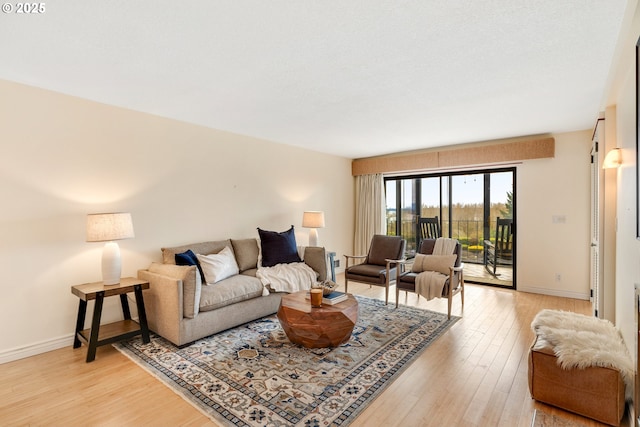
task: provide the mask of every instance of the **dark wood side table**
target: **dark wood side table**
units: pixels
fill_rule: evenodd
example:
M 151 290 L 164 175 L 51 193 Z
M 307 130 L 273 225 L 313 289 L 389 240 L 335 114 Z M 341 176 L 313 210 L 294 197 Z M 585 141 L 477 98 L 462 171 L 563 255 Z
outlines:
M 122 278 L 120 283 L 115 285 L 105 285 L 101 282 L 87 283 L 71 287 L 71 292 L 80 298 L 75 333 L 73 348 L 79 348 L 83 342 L 88 346 L 86 362 L 94 361 L 97 347 L 141 334 L 143 343 L 150 343 L 150 338 L 142 291 L 149 288 L 149 282 L 133 278 Z M 104 297 L 119 295 L 123 312 L 124 320 L 100 326 Z M 130 309 L 126 294 L 134 291 L 139 319 L 139 323 L 131 319 Z M 83 330 L 86 315 L 87 301 L 95 299 L 95 304 L 91 328 Z

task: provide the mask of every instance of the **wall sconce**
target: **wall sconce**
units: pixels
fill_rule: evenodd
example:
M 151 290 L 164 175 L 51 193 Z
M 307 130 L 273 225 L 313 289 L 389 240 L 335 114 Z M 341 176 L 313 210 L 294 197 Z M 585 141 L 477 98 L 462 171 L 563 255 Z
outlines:
M 618 168 L 622 163 L 621 154 L 621 150 L 618 148 L 614 148 L 607 153 L 603 162 L 603 169 L 607 169 Z
M 324 212 L 320 211 L 305 211 L 303 215 L 302 226 L 306 228 L 310 228 L 309 235 L 309 246 L 318 246 L 318 239 L 317 228 L 325 228 Z
M 134 237 L 134 233 L 131 215 L 130 213 L 104 213 L 102 214 L 89 214 L 87 217 L 87 242 L 107 242 L 103 248 L 102 261 L 102 271 L 103 283 L 106 285 L 112 285 L 120 283 L 121 273 L 121 260 L 119 247 L 115 240 L 125 239 Z

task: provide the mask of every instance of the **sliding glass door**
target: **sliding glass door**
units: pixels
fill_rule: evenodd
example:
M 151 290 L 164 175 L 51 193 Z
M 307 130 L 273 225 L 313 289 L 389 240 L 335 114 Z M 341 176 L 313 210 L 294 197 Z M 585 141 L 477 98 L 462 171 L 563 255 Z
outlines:
M 386 178 L 387 228 L 388 235 L 402 235 L 407 241 L 407 257 L 413 257 L 418 249 L 420 239 L 418 225 L 419 218 L 438 218 L 440 225 L 442 236 L 455 238 L 462 244 L 465 266 L 465 278 L 469 281 L 514 287 L 515 249 L 515 168 L 483 171 Z M 509 219 L 508 242 L 503 243 L 504 233 L 498 233 L 498 217 L 503 224 L 505 219 Z M 508 244 L 509 254 L 504 251 L 499 252 L 500 259 L 497 258 L 495 247 L 501 248 Z

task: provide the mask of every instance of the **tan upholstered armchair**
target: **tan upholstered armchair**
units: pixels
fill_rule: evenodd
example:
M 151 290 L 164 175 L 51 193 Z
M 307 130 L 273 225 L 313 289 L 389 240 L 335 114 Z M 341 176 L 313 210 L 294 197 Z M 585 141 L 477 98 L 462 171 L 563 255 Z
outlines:
M 372 239 L 369 251 L 367 255 L 345 255 L 346 260 L 345 271 L 345 292 L 348 292 L 348 285 L 349 281 L 364 283 L 372 285 L 385 287 L 385 304 L 388 304 L 389 288 L 391 283 L 395 282 L 397 275 L 400 262 L 404 259 L 404 254 L 406 245 L 406 241 L 399 236 L 374 235 Z M 357 260 L 361 260 L 364 260 L 361 264 L 352 265 Z
M 461 259 L 461 245 L 458 241 L 453 252 L 456 256 L 454 263 L 452 267 L 447 267 L 448 274 L 449 276 L 444 283 L 441 295 L 439 297 L 448 299 L 448 317 L 451 317 L 452 298 L 455 294 L 460 293 L 462 302 L 464 305 L 464 288 L 463 265 Z M 396 283 L 396 307 L 398 307 L 399 293 L 402 289 L 406 292 L 416 292 L 416 279 L 420 272 L 406 271 L 401 274 Z M 436 239 L 424 239 L 417 253 L 424 255 L 432 255 L 434 250 Z

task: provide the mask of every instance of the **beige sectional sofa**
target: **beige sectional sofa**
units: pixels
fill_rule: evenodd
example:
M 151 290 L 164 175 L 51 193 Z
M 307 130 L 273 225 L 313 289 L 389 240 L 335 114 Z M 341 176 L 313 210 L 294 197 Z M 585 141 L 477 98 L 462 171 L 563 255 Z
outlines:
M 254 238 L 203 242 L 169 248 L 162 248 L 163 263 L 153 262 L 148 269 L 138 271 L 138 278 L 150 282 L 150 288 L 144 291 L 145 306 L 150 329 L 178 346 L 183 346 L 199 339 L 242 324 L 277 312 L 282 294 L 278 292 L 266 292 L 262 282 L 256 276 L 260 254 L 258 240 Z M 206 255 L 218 253 L 226 247 L 230 248 L 237 263 L 239 273 L 211 285 L 203 284 L 197 265 L 176 265 L 175 256 L 189 250 L 196 254 Z M 318 281 L 324 281 L 327 275 L 327 266 L 325 250 L 321 247 L 307 247 L 301 250 L 304 262 L 318 273 Z

